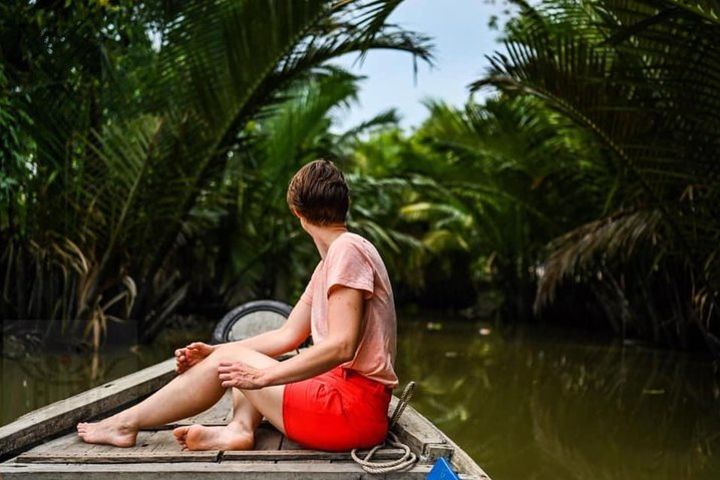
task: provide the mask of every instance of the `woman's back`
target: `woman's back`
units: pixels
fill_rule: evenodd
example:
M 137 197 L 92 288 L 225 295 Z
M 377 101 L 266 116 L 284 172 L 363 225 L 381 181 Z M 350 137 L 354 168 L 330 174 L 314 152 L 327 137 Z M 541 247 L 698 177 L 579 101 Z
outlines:
M 315 343 L 321 343 L 327 334 L 328 298 L 331 289 L 336 286 L 345 286 L 363 291 L 365 301 L 363 316 L 363 334 L 354 358 L 341 366 L 355 371 L 366 377 L 393 388 L 399 383 L 393 367 L 396 350 L 396 318 L 392 288 L 385 265 L 375 247 L 366 239 L 354 233 L 346 232 L 339 236 L 330 246 L 324 259 L 317 266 L 301 300 L 312 306 L 311 325 L 311 333 Z

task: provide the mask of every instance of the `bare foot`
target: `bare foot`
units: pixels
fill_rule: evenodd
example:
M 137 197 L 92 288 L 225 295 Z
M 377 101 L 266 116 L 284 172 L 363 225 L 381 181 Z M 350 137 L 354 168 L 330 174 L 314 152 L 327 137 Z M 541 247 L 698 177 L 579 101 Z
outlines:
M 200 425 L 194 425 L 187 427 L 178 427 L 173 432 L 177 441 L 184 449 L 193 450 L 251 450 L 254 446 L 254 434 L 241 426 L 236 424 L 231 424 L 221 427 L 208 427 Z
M 179 443 L 183 450 L 187 450 L 187 444 L 186 439 L 188 431 L 190 428 L 190 426 L 182 426 L 174 429 L 173 434 L 177 442 Z
M 77 430 L 79 436 L 85 443 L 102 444 L 111 445 L 121 447 L 131 447 L 135 445 L 137 434 L 137 430 L 130 427 L 114 417 L 111 417 L 96 423 L 78 423 Z

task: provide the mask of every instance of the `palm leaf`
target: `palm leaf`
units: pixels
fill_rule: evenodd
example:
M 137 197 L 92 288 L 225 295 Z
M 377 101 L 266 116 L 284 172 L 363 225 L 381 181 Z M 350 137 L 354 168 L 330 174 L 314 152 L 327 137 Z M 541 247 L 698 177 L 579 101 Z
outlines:
M 616 170 L 629 173 L 624 195 L 615 197 L 621 211 L 647 210 L 647 205 L 661 214 L 661 223 L 673 233 L 664 240 L 674 246 L 668 254 L 687 267 L 692 284 L 704 291 L 718 282 L 702 266 L 711 258 L 718 229 L 717 195 L 710 193 L 718 178 L 718 135 L 720 119 L 716 114 L 720 99 L 720 48 L 712 39 L 720 35 L 717 19 L 717 2 L 696 1 L 686 2 L 630 0 L 590 1 L 544 3 L 535 8 L 523 4 L 523 18 L 512 25 L 503 54 L 493 55 L 489 75 L 472 86 L 476 89 L 490 84 L 506 91 L 535 96 L 595 135 L 616 163 Z M 685 192 L 698 188 L 708 194 L 690 201 Z M 572 255 L 581 255 L 582 250 L 572 250 L 568 245 L 561 250 L 572 253 L 565 257 L 568 272 Z M 582 247 L 581 237 L 570 235 L 567 242 L 578 241 L 578 249 Z M 621 230 L 623 234 L 631 235 L 631 230 Z

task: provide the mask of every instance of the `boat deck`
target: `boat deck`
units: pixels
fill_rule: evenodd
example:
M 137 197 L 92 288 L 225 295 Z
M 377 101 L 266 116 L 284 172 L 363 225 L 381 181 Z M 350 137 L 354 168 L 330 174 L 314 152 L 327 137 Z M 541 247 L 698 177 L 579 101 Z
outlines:
M 415 479 L 425 478 L 437 457 L 444 457 L 451 460 L 463 479 L 490 479 L 469 457 L 426 419 L 410 407 L 405 410 L 394 430 L 420 457 L 420 461 L 409 470 L 383 475 L 370 475 L 353 462 L 349 453 L 332 453 L 305 449 L 283 435 L 266 421 L 258 429 L 254 451 L 182 451 L 172 435 L 172 428 L 184 424 L 225 425 L 231 416 L 231 397 L 228 392 L 215 406 L 203 413 L 174 424 L 140 432 L 135 447 L 125 448 L 86 444 L 71 430 L 78 418 L 89 418 L 88 412 L 104 410 L 93 403 L 116 409 L 121 405 L 110 401 L 140 383 L 148 387 L 137 391 L 152 390 L 152 379 L 166 382 L 173 364 L 166 362 L 166 367 L 150 367 L 153 371 L 143 376 L 141 372 L 117 381 L 31 413 L 0 429 L 0 454 L 13 450 L 13 456 L 0 465 L 0 480 L 15 478 L 50 479 L 81 478 L 85 479 L 108 478 L 172 479 L 176 478 L 239 479 L 259 478 L 288 479 L 382 478 Z M 399 457 L 400 450 L 385 448 L 377 452 L 375 458 L 379 460 Z M 392 409 L 396 402 L 393 398 Z

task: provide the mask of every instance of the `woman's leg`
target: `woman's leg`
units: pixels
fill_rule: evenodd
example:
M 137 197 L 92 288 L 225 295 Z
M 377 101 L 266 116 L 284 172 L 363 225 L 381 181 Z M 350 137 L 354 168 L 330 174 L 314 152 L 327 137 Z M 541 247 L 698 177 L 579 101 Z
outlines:
M 77 428 L 79 436 L 87 443 L 101 443 L 125 447 L 134 445 L 138 429 L 162 425 L 202 412 L 216 403 L 224 395 L 225 389 L 221 387 L 217 372 L 218 361 L 210 356 L 180 375 L 142 402 L 98 423 L 79 423 Z
M 174 379 L 165 386 L 139 404 L 97 423 L 80 423 L 77 428 L 79 436 L 87 443 L 99 443 L 125 447 L 134 446 L 138 429 L 156 426 L 175 421 L 197 414 L 211 407 L 221 398 L 225 390 L 220 384 L 217 371 L 220 361 L 242 361 L 256 368 L 266 368 L 278 362 L 260 353 L 240 346 L 228 344 L 217 349 L 209 356 Z M 282 399 L 284 386 L 275 386 L 245 393 L 251 403 L 261 414 L 266 416 L 275 426 L 284 431 L 282 421 Z M 248 419 L 250 413 L 243 413 Z
M 254 446 L 254 432 L 262 420 L 263 415 L 253 406 L 240 390 L 232 388 L 233 406 L 233 417 L 226 426 L 209 426 L 197 425 L 177 427 L 173 432 L 176 439 L 183 449 L 194 450 L 251 450 Z
M 284 433 L 284 425 L 282 417 L 282 403 L 284 391 L 284 386 L 276 386 L 255 390 L 244 391 L 237 389 L 233 389 L 233 417 L 226 427 L 209 427 L 198 425 L 175 428 L 174 433 L 177 440 L 183 448 L 194 450 L 245 450 L 252 449 L 254 445 L 254 434 L 264 415 L 280 430 Z M 241 347 L 237 347 L 229 345 L 225 352 L 223 360 L 241 361 L 256 368 L 266 368 L 274 365 L 277 361 L 260 353 Z

